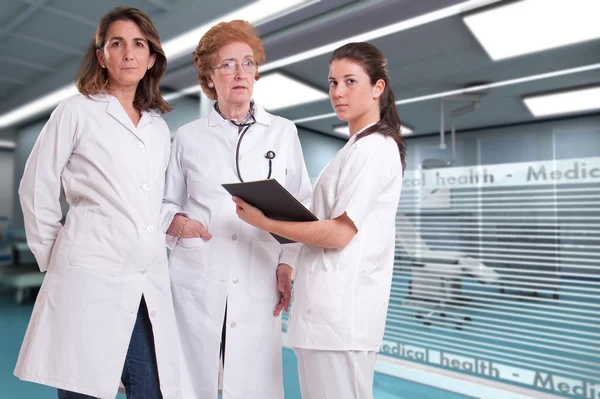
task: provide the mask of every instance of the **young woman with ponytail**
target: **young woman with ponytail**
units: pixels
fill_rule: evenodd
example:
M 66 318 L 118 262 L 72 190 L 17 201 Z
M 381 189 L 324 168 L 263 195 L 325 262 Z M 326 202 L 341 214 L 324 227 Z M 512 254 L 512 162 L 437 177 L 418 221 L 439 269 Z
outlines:
M 254 226 L 304 244 L 297 264 L 294 291 L 294 302 L 287 333 L 287 344 L 293 347 L 297 356 L 302 399 L 324 398 L 371 399 L 376 356 L 383 337 L 392 279 L 395 238 L 395 219 L 405 166 L 405 146 L 400 130 L 400 123 L 387 69 L 387 60 L 377 48 L 367 43 L 349 43 L 334 51 L 329 67 L 330 99 L 338 117 L 349 123 L 350 139 L 320 175 L 314 189 L 311 210 L 320 220 L 313 222 L 284 222 L 268 219 L 257 209 L 234 196 L 238 217 Z

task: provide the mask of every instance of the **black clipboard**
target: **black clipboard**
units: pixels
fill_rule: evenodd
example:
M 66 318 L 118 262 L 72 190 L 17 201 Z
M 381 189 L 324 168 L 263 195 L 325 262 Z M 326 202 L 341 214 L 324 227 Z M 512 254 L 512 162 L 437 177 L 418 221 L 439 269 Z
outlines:
M 264 215 L 274 220 L 303 222 L 308 221 L 316 221 L 319 219 L 313 214 L 282 186 L 274 179 L 253 181 L 240 183 L 221 184 L 232 195 L 240 198 L 246 202 L 262 211 Z M 292 243 L 295 241 L 270 233 L 281 244 Z

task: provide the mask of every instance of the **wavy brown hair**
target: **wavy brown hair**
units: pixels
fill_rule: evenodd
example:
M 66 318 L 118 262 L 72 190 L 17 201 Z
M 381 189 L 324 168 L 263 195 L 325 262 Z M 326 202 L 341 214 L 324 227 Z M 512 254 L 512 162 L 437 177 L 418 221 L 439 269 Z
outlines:
M 160 92 L 159 83 L 166 71 L 167 65 L 167 60 L 161 45 L 158 33 L 154 25 L 148 16 L 140 10 L 132 7 L 121 6 L 114 8 L 101 18 L 90 45 L 79 67 L 75 80 L 78 90 L 85 95 L 90 95 L 110 90 L 107 70 L 101 67 L 97 59 L 96 50 L 104 48 L 106 35 L 109 28 L 115 21 L 131 21 L 135 23 L 144 35 L 149 45 L 150 55 L 154 54 L 156 58 L 154 65 L 147 71 L 137 87 L 133 105 L 140 110 L 155 109 L 162 113 L 169 112 L 173 108 L 164 100 Z
M 253 55 L 257 65 L 261 65 L 265 60 L 265 52 L 262 40 L 259 37 L 258 30 L 246 21 L 240 20 L 234 20 L 229 22 L 222 22 L 214 26 L 202 36 L 193 54 L 194 65 L 197 70 L 197 79 L 204 93 L 212 100 L 217 100 L 217 96 L 216 89 L 208 87 L 208 76 L 211 71 L 215 57 L 218 51 L 225 45 L 232 42 L 243 42 L 248 44 L 253 50 Z M 255 75 L 255 80 L 259 80 L 259 76 L 258 69 Z
M 390 85 L 390 78 L 387 65 L 387 60 L 383 54 L 377 47 L 365 42 L 360 42 L 356 43 L 349 43 L 336 49 L 331 58 L 329 64 L 336 60 L 340 60 L 345 59 L 356 63 L 361 66 L 369 77 L 371 85 L 375 85 L 377 81 L 382 80 L 386 83 L 382 94 L 379 99 L 379 103 L 380 121 L 359 134 L 358 134 L 356 141 L 374 133 L 378 133 L 388 137 L 392 137 L 397 144 L 400 154 L 403 172 L 406 168 L 406 145 L 401 133 L 401 124 L 395 102 L 395 97 Z

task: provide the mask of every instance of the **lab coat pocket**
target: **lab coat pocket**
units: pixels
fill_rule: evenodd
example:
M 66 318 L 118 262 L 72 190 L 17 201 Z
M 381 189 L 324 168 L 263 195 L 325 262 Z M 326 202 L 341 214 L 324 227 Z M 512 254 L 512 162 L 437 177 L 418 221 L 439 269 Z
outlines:
M 252 244 L 250 258 L 250 271 L 251 275 L 250 290 L 252 295 L 258 299 L 267 299 L 278 298 L 279 294 L 277 288 L 276 269 L 279 262 L 280 248 L 280 244 L 275 241 L 253 241 Z
M 182 238 L 177 241 L 175 249 L 171 252 L 170 261 L 170 268 L 172 277 L 185 282 L 197 281 L 199 279 L 204 279 L 208 277 L 212 274 L 216 273 L 215 267 L 212 263 L 214 248 L 211 241 L 207 241 L 201 238 Z
M 130 252 L 133 233 L 129 234 L 126 227 L 108 217 L 87 211 L 82 214 L 78 224 L 77 233 L 72 244 L 68 257 L 69 263 L 73 266 L 89 269 L 102 274 L 110 276 L 114 276 L 118 274 L 122 268 L 125 260 Z
M 309 322 L 317 324 L 330 324 L 339 323 L 344 316 L 344 310 L 345 306 L 351 306 L 350 302 L 344 299 L 352 291 L 352 280 L 353 272 L 348 272 L 335 271 L 333 272 L 309 272 L 306 287 L 306 294 L 307 304 L 303 318 Z
M 200 247 L 203 243 L 204 239 L 197 237 L 199 238 L 193 237 L 195 238 L 180 238 L 176 244 L 187 249 L 191 249 Z

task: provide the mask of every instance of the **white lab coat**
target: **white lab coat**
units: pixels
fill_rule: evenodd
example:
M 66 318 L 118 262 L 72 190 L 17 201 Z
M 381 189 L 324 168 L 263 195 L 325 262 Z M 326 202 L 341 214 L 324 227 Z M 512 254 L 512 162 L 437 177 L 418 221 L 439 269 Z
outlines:
M 223 399 L 283 399 L 281 321 L 272 314 L 279 300 L 276 282 L 276 269 L 279 263 L 295 264 L 300 244 L 281 245 L 270 235 L 238 219 L 231 196 L 220 184 L 239 181 L 235 171 L 235 156 L 239 129 L 223 118 L 213 109 L 209 116 L 181 127 L 175 135 L 167 176 L 163 206 L 163 230 L 167 229 L 176 213 L 181 212 L 204 225 L 212 235 L 210 242 L 195 238 L 178 240 L 171 254 L 170 267 L 173 295 L 182 347 L 182 394 L 185 399 L 216 399 L 218 389 L 219 355 L 225 308 L 227 301 L 227 331 L 225 363 L 223 377 Z M 267 151 L 275 151 L 271 175 L 301 202 L 308 203 L 312 191 L 295 126 L 292 122 L 270 114 L 257 105 L 255 109 L 256 123 L 249 128 L 241 143 L 239 161 L 242 178 L 246 181 L 266 179 L 268 171 Z
M 79 95 L 62 102 L 52 114 L 40 135 L 27 162 L 19 190 L 28 242 L 42 271 L 47 272 L 38 296 L 14 374 L 22 379 L 102 398 L 116 397 L 127 351 L 142 294 L 146 300 L 153 328 L 161 389 L 165 399 L 180 398 L 179 360 L 175 319 L 170 288 L 164 235 L 159 225 L 165 173 L 169 154 L 169 128 L 156 112 L 144 112 L 136 128 L 116 98 L 106 93 L 88 97 Z M 70 208 L 64 227 L 59 222 L 62 216 L 59 201 L 61 179 Z
M 357 234 L 344 249 L 328 249 L 304 245 L 299 258 L 294 285 L 293 303 L 287 333 L 287 344 L 295 348 L 334 351 L 378 351 L 383 336 L 392 281 L 395 233 L 395 217 L 402 185 L 402 167 L 397 144 L 391 139 L 378 134 L 372 134 L 357 141 L 354 135 L 324 170 L 316 182 L 311 207 L 313 212 L 320 220 L 333 219 L 346 213 L 358 229 Z

